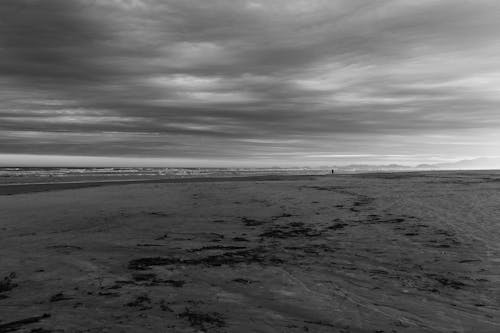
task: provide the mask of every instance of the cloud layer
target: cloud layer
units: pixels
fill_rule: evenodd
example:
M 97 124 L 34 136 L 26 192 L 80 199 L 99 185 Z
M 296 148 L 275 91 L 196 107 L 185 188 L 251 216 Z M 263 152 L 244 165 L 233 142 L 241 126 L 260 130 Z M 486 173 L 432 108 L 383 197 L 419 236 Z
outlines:
M 351 162 L 389 162 L 418 163 L 497 154 L 500 140 L 500 4 L 496 1 L 479 1 L 299 0 L 252 1 L 234 0 L 195 1 L 123 0 L 2 0 L 0 7 L 0 154 L 19 154 L 116 156 L 217 161 L 255 165 L 320 164 Z

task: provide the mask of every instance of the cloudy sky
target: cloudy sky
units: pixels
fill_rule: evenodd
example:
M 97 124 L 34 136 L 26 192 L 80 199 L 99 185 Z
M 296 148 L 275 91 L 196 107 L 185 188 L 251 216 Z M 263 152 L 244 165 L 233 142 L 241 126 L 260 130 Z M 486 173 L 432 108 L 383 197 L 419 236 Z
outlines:
M 500 1 L 478 0 L 153 0 L 0 0 L 0 164 L 83 162 L 102 163 L 185 165 L 312 165 L 359 163 L 392 163 L 411 164 L 447 161 L 500 154 Z

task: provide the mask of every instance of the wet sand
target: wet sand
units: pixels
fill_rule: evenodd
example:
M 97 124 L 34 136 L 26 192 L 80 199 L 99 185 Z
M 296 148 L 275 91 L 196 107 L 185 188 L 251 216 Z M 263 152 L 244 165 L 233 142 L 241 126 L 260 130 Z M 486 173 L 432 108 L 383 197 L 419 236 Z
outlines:
M 440 172 L 436 173 L 406 173 L 234 179 L 173 182 L 153 181 L 123 184 L 75 185 L 71 189 L 60 185 L 30 185 L 22 190 L 1 189 L 0 204 L 0 332 L 405 332 L 500 332 L 500 172 Z
M 63 190 L 114 185 L 143 184 L 150 183 L 158 184 L 163 183 L 189 183 L 212 182 L 256 181 L 302 180 L 314 179 L 314 176 L 308 175 L 266 175 L 264 176 L 225 177 L 170 178 L 148 178 L 130 179 L 118 176 L 112 177 L 105 180 L 79 180 L 67 181 L 60 179 L 49 182 L 33 182 L 33 181 L 14 183 L 6 183 L 0 184 L 0 196 L 5 195 L 12 195 L 26 193 L 42 192 Z

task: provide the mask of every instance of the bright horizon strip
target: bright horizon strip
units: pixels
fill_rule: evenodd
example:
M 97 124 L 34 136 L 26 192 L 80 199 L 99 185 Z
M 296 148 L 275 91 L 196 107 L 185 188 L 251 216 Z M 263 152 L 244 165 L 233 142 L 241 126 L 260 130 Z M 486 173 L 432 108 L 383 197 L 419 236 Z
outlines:
M 414 167 L 420 164 L 433 164 L 447 162 L 458 162 L 459 160 L 453 159 L 437 158 L 424 160 L 416 162 L 411 162 L 403 161 L 399 163 L 385 160 L 379 155 L 380 159 L 371 163 L 367 163 L 362 160 L 354 160 L 347 162 L 341 160 L 350 157 L 365 157 L 366 155 L 349 155 L 343 154 L 330 156 L 337 156 L 338 160 L 331 160 L 330 164 L 322 161 L 307 164 L 305 160 L 294 163 L 285 163 L 279 164 L 275 160 L 258 163 L 247 161 L 208 160 L 181 158 L 160 158 L 138 157 L 119 157 L 85 156 L 51 155 L 21 154 L 0 154 L 0 167 L 161 167 L 243 167 L 255 168 L 278 167 L 320 167 L 357 165 L 359 164 L 376 166 L 393 164 L 410 167 Z M 460 160 L 472 160 L 480 157 L 465 157 Z M 490 156 L 489 159 L 495 161 L 500 159 L 498 156 Z M 483 168 L 489 168 L 486 164 Z

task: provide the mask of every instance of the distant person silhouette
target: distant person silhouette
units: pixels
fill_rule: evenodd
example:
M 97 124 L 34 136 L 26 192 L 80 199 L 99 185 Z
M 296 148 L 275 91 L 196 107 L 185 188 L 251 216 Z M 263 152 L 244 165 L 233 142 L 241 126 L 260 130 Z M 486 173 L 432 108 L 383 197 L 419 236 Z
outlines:
M 332 168 L 331 173 L 334 174 L 334 169 L 333 170 Z

